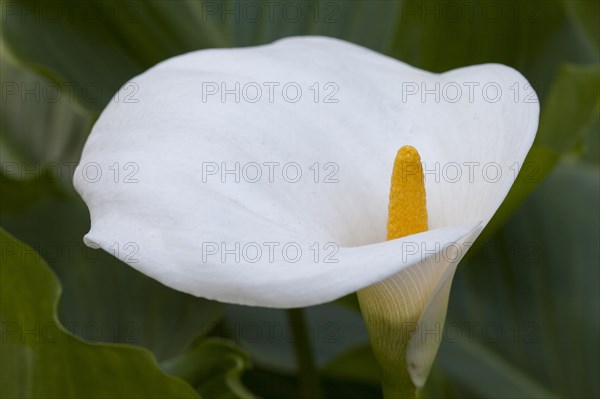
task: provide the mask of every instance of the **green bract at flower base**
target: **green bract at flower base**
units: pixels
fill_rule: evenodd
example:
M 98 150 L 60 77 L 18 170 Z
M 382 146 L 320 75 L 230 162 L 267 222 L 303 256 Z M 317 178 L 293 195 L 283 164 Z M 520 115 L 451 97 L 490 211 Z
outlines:
M 90 209 L 92 226 L 84 241 L 89 245 L 103 248 L 138 270 L 175 289 L 222 302 L 280 308 L 302 307 L 327 302 L 382 281 L 390 287 L 386 307 L 365 315 L 368 324 L 370 319 L 385 320 L 384 336 L 370 334 L 378 357 L 386 376 L 408 376 L 399 385 L 419 388 L 424 384 L 439 344 L 438 339 L 421 339 L 431 327 L 443 325 L 452 277 L 460 259 L 503 201 L 536 135 L 539 111 L 536 95 L 522 75 L 507 66 L 492 64 L 466 67 L 440 74 L 426 72 L 353 44 L 325 37 L 297 37 L 258 47 L 199 51 L 168 59 L 127 83 L 100 116 L 86 144 L 73 182 Z M 405 144 L 419 149 L 424 168 L 429 231 L 389 241 L 385 240 L 390 173 L 397 149 Z M 417 330 L 402 334 L 404 322 L 411 322 Z M 384 385 L 387 395 L 395 391 L 396 382 Z

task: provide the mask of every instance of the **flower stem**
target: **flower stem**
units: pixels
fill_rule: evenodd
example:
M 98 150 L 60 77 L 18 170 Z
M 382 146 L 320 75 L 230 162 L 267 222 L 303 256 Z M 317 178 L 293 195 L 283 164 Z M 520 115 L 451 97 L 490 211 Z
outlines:
M 320 399 L 324 397 L 323 391 L 321 389 L 318 375 L 313 355 L 311 343 L 304 316 L 304 312 L 301 308 L 287 309 L 288 318 L 293 334 L 293 344 L 297 362 L 301 393 L 301 397 L 307 399 Z

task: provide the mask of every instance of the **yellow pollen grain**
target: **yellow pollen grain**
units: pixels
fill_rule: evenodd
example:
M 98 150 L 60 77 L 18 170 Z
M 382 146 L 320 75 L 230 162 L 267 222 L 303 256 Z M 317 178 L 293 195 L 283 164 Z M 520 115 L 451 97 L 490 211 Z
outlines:
M 389 197 L 387 229 L 387 241 L 426 231 L 428 230 L 428 218 L 426 206 L 426 196 L 423 171 L 420 156 L 416 149 L 411 146 L 403 146 L 398 151 L 395 160 L 391 180 L 391 185 Z

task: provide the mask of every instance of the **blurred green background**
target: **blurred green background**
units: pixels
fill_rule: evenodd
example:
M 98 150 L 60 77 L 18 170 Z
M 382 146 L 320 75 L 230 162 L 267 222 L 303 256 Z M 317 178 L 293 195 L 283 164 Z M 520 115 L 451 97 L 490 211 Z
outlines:
M 327 35 L 349 40 L 426 70 L 440 72 L 467 65 L 494 62 L 514 66 L 531 82 L 541 100 L 541 121 L 535 144 L 507 200 L 459 268 L 453 286 L 444 339 L 424 396 L 440 398 L 583 398 L 600 396 L 599 192 L 600 132 L 600 1 L 232 1 L 150 1 L 2 1 L 1 55 L 2 93 L 0 134 L 1 176 L 1 350 L 0 393 L 2 397 L 101 397 L 306 398 L 294 354 L 295 332 L 285 311 L 225 305 L 189 296 L 160 285 L 103 252 L 85 248 L 81 239 L 89 227 L 88 209 L 72 188 L 71 176 L 90 128 L 111 97 L 126 81 L 166 58 L 197 49 L 261 44 L 292 35 Z M 381 398 L 378 372 L 355 299 L 351 297 L 303 311 L 324 398 Z

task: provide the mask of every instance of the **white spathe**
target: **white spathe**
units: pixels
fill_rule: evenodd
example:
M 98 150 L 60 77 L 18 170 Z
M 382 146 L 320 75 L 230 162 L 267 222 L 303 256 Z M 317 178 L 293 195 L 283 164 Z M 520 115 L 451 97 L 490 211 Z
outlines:
M 74 185 L 90 209 L 91 229 L 84 239 L 89 246 L 99 246 L 140 271 L 177 290 L 224 302 L 281 308 L 306 306 L 330 301 L 391 276 L 404 269 L 421 265 L 425 257 L 459 245 L 458 256 L 464 255 L 463 242 L 472 242 L 502 203 L 534 139 L 540 107 L 525 78 L 509 67 L 491 64 L 461 68 L 440 75 L 426 72 L 353 44 L 325 37 L 296 37 L 257 47 L 195 51 L 164 61 L 127 83 L 103 112 L 90 134 L 74 177 Z M 385 242 L 390 179 L 395 153 L 402 145 L 416 146 L 425 164 L 429 232 Z M 452 272 L 459 259 L 441 256 L 435 266 Z M 432 292 L 443 298 L 449 273 Z

